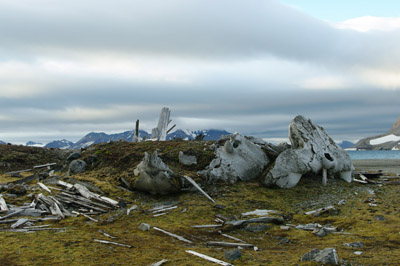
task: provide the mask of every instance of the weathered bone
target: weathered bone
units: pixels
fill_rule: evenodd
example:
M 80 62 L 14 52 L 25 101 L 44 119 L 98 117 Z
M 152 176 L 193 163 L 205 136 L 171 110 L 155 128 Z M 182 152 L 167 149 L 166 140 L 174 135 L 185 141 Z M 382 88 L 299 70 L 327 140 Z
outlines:
M 293 147 L 284 151 L 278 156 L 272 168 L 262 179 L 262 183 L 267 186 L 277 186 L 283 188 L 290 188 L 295 186 L 303 175 L 309 173 L 319 174 L 323 172 L 323 184 L 327 184 L 327 176 L 337 176 L 350 183 L 352 179 L 352 172 L 354 169 L 351 159 L 347 152 L 338 146 L 327 134 L 322 127 L 316 125 L 310 120 L 305 119 L 303 116 L 297 116 L 291 123 L 289 129 L 289 138 Z

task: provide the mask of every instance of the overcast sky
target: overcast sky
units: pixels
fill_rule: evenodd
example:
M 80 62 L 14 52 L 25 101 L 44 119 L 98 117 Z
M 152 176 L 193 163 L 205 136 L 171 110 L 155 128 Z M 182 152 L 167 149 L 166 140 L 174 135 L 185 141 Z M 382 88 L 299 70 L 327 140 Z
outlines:
M 294 116 L 302 114 L 325 128 L 335 140 L 354 140 L 386 132 L 400 115 L 400 1 L 378 1 L 244 0 L 72 0 L 66 1 L 44 0 L 1 0 L 0 5 L 0 141 L 23 143 L 32 140 L 46 143 L 56 139 L 76 141 L 91 131 L 113 133 L 134 129 L 136 119 L 140 119 L 142 128 L 148 131 L 156 125 L 161 107 L 171 107 L 171 116 L 177 128 L 190 129 L 218 128 L 271 139 L 287 138 L 288 125 Z

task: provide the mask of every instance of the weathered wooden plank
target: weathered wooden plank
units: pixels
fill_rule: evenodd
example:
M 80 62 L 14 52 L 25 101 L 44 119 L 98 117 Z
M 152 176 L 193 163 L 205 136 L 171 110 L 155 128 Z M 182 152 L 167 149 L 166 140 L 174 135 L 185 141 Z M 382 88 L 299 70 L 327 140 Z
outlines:
M 225 266 L 233 266 L 233 264 L 228 263 L 221 260 L 216 259 L 212 257 L 190 250 L 186 250 L 185 252 L 199 257 L 214 263 Z
M 0 217 L 0 220 L 3 220 L 13 216 L 15 216 L 24 211 L 24 209 L 18 209 L 18 210 L 8 214 L 2 217 Z
M 40 182 L 38 182 L 38 184 L 40 187 L 41 188 L 49 193 L 53 193 L 51 191 L 47 186 Z
M 133 247 L 133 246 L 125 244 L 115 242 L 111 241 L 96 239 L 93 240 L 96 242 L 97 242 L 105 244 L 110 244 L 120 246 L 131 248 Z
M 225 234 L 221 232 L 221 235 L 227 238 L 237 241 L 244 243 L 246 243 L 246 242 L 240 239 L 233 236 L 231 236 L 227 234 Z
M 317 215 L 330 210 L 334 210 L 335 208 L 335 207 L 331 205 L 329 206 L 318 209 L 306 212 L 305 214 L 308 215 Z
M 23 225 L 29 221 L 28 219 L 22 218 L 20 219 L 18 219 L 15 223 L 11 225 L 11 228 L 14 229 L 19 227 Z
M 96 222 L 100 222 L 99 221 L 93 218 L 88 215 L 75 211 L 72 211 L 73 214 L 75 214 L 83 216 L 87 218 L 92 221 Z
M 153 229 L 154 229 L 168 235 L 177 239 L 184 242 L 189 243 L 193 243 L 192 241 L 188 240 L 183 237 L 169 232 L 157 227 L 153 227 Z
M 4 199 L 0 193 L 0 210 L 3 211 L 8 211 L 9 209 L 7 205 L 5 200 Z
M 117 237 L 111 235 L 101 230 L 99 230 L 97 231 L 107 237 L 114 239 L 117 239 Z
M 23 170 L 13 171 L 5 173 L 5 175 L 9 175 L 21 173 L 26 172 L 32 171 L 32 169 L 27 169 Z
M 221 224 L 211 224 L 209 225 L 198 225 L 190 226 L 193 228 L 218 228 L 224 226 Z
M 212 241 L 208 241 L 207 244 L 207 246 L 212 246 L 229 247 L 234 247 L 249 248 L 253 248 L 254 246 L 253 244 L 243 243 L 234 243 L 230 242 Z
M 215 204 L 216 203 L 215 200 L 214 200 L 203 190 L 201 188 L 193 179 L 188 176 L 184 175 L 183 177 L 188 181 L 197 189 L 208 199 Z
M 160 266 L 165 263 L 169 261 L 165 259 L 162 260 L 157 262 L 149 265 L 150 266 Z
M 58 163 L 46 163 L 48 164 L 39 165 L 32 167 L 35 169 L 42 168 L 50 166 L 53 166 L 57 164 Z
M 162 212 L 175 209 L 179 207 L 177 206 L 171 206 L 173 207 L 163 208 L 165 209 L 160 209 L 153 211 L 153 214 Z

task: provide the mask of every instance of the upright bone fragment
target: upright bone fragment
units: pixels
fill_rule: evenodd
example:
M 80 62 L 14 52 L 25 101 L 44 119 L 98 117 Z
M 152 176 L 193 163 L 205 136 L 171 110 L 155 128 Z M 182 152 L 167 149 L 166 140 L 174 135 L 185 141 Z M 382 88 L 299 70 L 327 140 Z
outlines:
M 161 141 L 165 141 L 166 139 L 168 129 L 168 125 L 169 125 L 171 121 L 170 118 L 170 112 L 169 108 L 165 107 L 163 107 L 161 111 L 160 116 L 157 127 L 152 129 L 151 137 L 152 139 L 156 139 Z
M 180 185 L 179 178 L 174 173 L 158 156 L 158 152 L 156 151 L 150 156 L 146 151 L 144 158 L 134 171 L 136 176 L 138 176 L 134 182 L 133 187 L 139 190 L 149 192 L 153 194 L 165 194 L 179 192 L 181 187 Z
M 324 174 L 323 180 L 323 184 L 327 183 L 327 176 L 336 176 L 350 183 L 352 179 L 351 175 L 354 168 L 351 159 L 347 152 L 338 146 L 327 134 L 322 127 L 315 125 L 312 121 L 301 116 L 298 116 L 294 118 L 289 127 L 289 138 L 292 145 L 291 149 L 286 150 L 279 155 L 276 160 L 273 167 L 262 179 L 263 184 L 267 186 L 277 186 L 283 188 L 290 188 L 295 186 L 303 175 L 309 173 L 320 174 Z

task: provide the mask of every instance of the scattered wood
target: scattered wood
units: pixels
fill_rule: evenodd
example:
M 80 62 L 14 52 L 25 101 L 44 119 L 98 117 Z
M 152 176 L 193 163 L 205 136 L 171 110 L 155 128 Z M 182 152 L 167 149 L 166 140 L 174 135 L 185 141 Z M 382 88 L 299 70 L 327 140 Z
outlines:
M 105 244 L 110 244 L 120 246 L 131 248 L 133 247 L 133 246 L 125 244 L 114 242 L 105 240 L 95 239 L 93 240 L 96 242 L 97 242 Z
M 189 182 L 197 189 L 207 198 L 212 202 L 215 204 L 216 203 L 215 200 L 214 200 L 203 190 L 201 188 L 193 179 L 188 176 L 184 175 L 183 177 Z
M 107 237 L 114 239 L 117 239 L 117 237 L 111 235 L 101 230 L 99 230 L 97 231 Z
M 41 188 L 51 194 L 52 194 L 51 190 L 45 185 L 43 183 L 39 182 L 38 183 L 38 184 L 40 187 Z
M 169 261 L 165 259 L 162 260 L 157 262 L 149 265 L 150 266 L 160 266 L 165 263 Z
M 2 217 L 0 217 L 0 220 L 3 220 L 13 216 L 15 216 L 24 211 L 24 209 L 19 209 L 15 211 L 13 211 L 13 212 L 6 215 Z
M 130 212 L 136 209 L 137 209 L 137 205 L 133 205 L 133 206 L 127 209 L 127 214 L 129 217 Z
M 149 212 L 155 212 L 153 211 L 169 208 L 175 206 L 175 204 L 167 204 L 169 205 L 164 205 L 158 206 L 148 210 L 145 211 Z
M 185 252 L 199 257 L 214 263 L 216 263 L 220 265 L 227 266 L 233 266 L 233 264 L 228 263 L 214 258 L 197 252 L 190 250 L 186 250 Z
M 224 226 L 221 224 L 211 224 L 209 225 L 198 225 L 190 226 L 193 228 L 218 228 Z
M 369 179 L 362 174 L 359 174 L 359 178 L 360 176 L 361 180 L 366 181 Z
M 25 228 L 9 229 L 0 229 L 1 232 L 21 232 L 26 233 L 30 232 L 43 231 L 52 231 L 65 230 L 68 228 L 41 228 L 23 227 Z
M 154 227 L 152 228 L 158 231 L 168 235 L 184 242 L 189 243 L 193 243 L 192 241 L 188 240 L 183 237 L 169 232 L 157 227 Z
M 57 184 L 64 187 L 68 189 L 72 189 L 74 187 L 73 185 L 63 181 L 59 180 L 58 179 Z
M 9 172 L 5 173 L 5 175 L 11 175 L 20 173 L 32 171 L 32 169 L 24 169 L 26 170 L 21 170 Z
M 23 225 L 28 222 L 29 222 L 29 220 L 24 218 L 20 218 L 22 219 L 18 219 L 15 223 L 11 225 L 11 228 L 14 229 L 19 227 Z
M 246 242 L 240 239 L 233 236 L 227 235 L 229 234 L 225 234 L 221 232 L 220 232 L 222 236 L 223 236 L 230 239 L 244 243 L 246 243 Z
M 162 216 L 168 214 L 168 212 L 164 213 L 161 213 L 153 215 L 153 217 L 157 217 Z
M 364 184 L 368 184 L 368 182 L 363 180 L 361 180 L 354 178 L 353 181 Z
M 5 200 L 4 199 L 0 193 L 0 210 L 3 211 L 8 211 L 9 209 L 7 205 Z
M 72 211 L 72 213 L 83 216 L 94 222 L 99 222 L 99 220 L 97 220 L 91 217 L 90 216 L 83 213 L 78 212 L 76 211 Z
M 321 214 L 331 210 L 335 210 L 335 207 L 331 205 L 331 206 L 324 207 L 316 210 L 309 211 L 304 214 L 308 215 L 312 215 L 317 216 L 321 215 Z
M 153 213 L 158 213 L 167 211 L 178 208 L 178 206 L 174 206 L 166 208 L 156 210 L 151 213 L 155 214 Z
M 212 241 L 208 241 L 207 244 L 207 246 L 213 246 L 228 247 L 233 248 L 237 247 L 246 248 L 253 248 L 254 246 L 255 245 L 244 243 L 236 243 L 228 242 Z
M 47 164 L 39 165 L 32 167 L 35 169 L 47 167 L 53 166 L 57 164 L 58 163 L 49 163 Z

